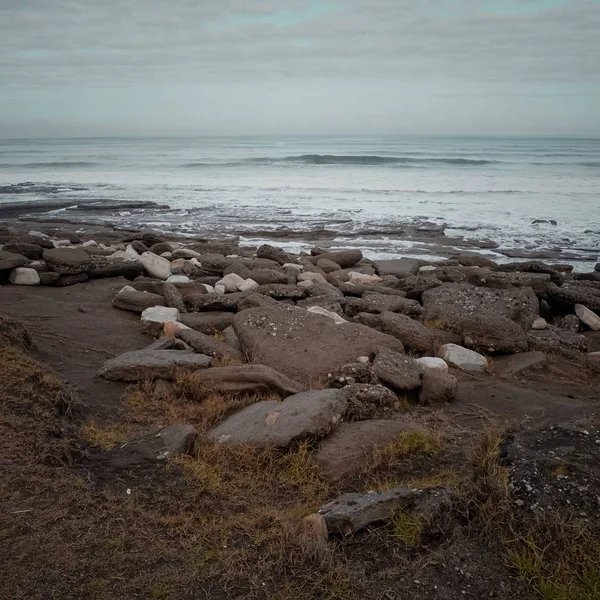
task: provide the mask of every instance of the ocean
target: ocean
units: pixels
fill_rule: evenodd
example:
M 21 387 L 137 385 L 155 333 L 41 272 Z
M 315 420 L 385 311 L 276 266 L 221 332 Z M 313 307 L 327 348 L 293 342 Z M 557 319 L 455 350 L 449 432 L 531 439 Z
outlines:
M 492 257 L 516 249 L 565 253 L 583 259 L 582 265 L 594 264 L 600 253 L 600 139 L 473 137 L 360 136 L 306 136 L 0 140 L 0 203 L 57 202 L 53 217 L 112 223 L 124 227 L 154 227 L 191 234 L 236 233 L 254 243 L 271 232 L 327 230 L 336 232 L 333 245 L 362 247 L 371 258 L 419 252 L 419 243 L 404 239 L 401 232 L 408 224 L 436 224 L 444 227 L 447 237 L 494 241 L 486 250 Z M 113 205 L 150 200 L 168 208 L 118 208 L 111 212 L 91 210 L 102 204 Z M 73 211 L 74 206 L 93 208 L 89 211 Z M 303 246 L 294 238 L 287 245 Z

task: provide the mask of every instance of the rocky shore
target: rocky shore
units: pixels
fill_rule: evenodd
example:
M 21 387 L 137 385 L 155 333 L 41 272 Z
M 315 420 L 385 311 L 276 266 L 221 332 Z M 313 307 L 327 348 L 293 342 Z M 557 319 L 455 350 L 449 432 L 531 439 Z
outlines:
M 78 464 L 121 482 L 127 471 L 157 469 L 208 444 L 213 448 L 250 448 L 289 455 L 301 447 L 334 493 L 318 506 L 307 501 L 300 524 L 313 552 L 330 552 L 335 541 L 389 523 L 406 535 L 411 526 L 398 522 L 398 515 L 413 514 L 420 524 L 446 532 L 444 520 L 463 500 L 451 481 L 418 479 L 419 467 L 411 464 L 411 478 L 390 479 L 391 485 L 376 486 L 365 474 L 390 467 L 399 443 L 428 447 L 424 455 L 439 455 L 435 440 L 443 439 L 452 470 L 467 469 L 466 446 L 490 426 L 507 428 L 492 451 L 508 473 L 504 500 L 517 510 L 536 515 L 581 503 L 580 516 L 592 522 L 599 513 L 598 439 L 589 445 L 600 400 L 600 262 L 592 272 L 574 272 L 571 264 L 548 264 L 538 260 L 501 264 L 467 250 L 443 261 L 403 257 L 371 261 L 358 249 L 334 251 L 316 246 L 299 255 L 267 243 L 251 249 L 229 239 L 189 239 L 152 230 L 121 231 L 106 227 L 76 231 L 74 227 L 13 224 L 0 229 L 0 311 L 5 314 L 0 332 L 17 328 L 15 317 L 40 338 L 43 358 L 81 390 L 88 413 L 102 419 L 120 410 L 117 399 L 128 385 L 136 385 L 154 398 L 201 397 L 205 405 L 213 394 L 232 399 L 210 422 L 160 420 L 160 429 L 138 432 L 125 443 L 104 450 L 80 443 Z M 505 592 L 529 594 L 517 566 L 496 574 L 487 562 L 482 575 L 471 573 L 491 557 L 470 549 L 461 555 L 472 575 L 461 580 L 452 569 L 443 576 L 431 567 L 383 583 L 378 573 L 375 596 L 363 588 L 361 598 L 410 598 L 504 597 Z M 559 474 L 553 477 L 541 462 L 542 455 Z

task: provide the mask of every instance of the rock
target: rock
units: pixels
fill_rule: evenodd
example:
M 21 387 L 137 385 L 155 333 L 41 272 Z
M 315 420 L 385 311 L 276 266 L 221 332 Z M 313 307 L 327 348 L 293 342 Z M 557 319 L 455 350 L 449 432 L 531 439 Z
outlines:
M 23 267 L 17 267 L 12 270 L 9 275 L 9 283 L 16 285 L 23 285 L 34 286 L 40 284 L 40 277 L 38 273 L 35 269 Z
M 594 331 L 600 331 L 600 317 L 592 311 L 586 307 L 580 304 L 576 304 L 574 308 L 576 316 L 590 329 Z
M 212 368 L 195 372 L 192 377 L 202 388 L 208 391 L 257 392 L 275 393 L 285 397 L 306 391 L 305 387 L 271 368 L 263 365 L 255 364 L 240 365 Z
M 171 276 L 171 266 L 170 261 L 149 251 L 142 254 L 140 258 L 141 263 L 149 276 L 157 279 L 166 280 Z
M 551 274 L 541 273 L 513 272 L 492 272 L 485 276 L 486 287 L 502 289 L 508 289 L 512 287 L 531 287 L 535 293 L 539 295 L 544 294 L 547 292 L 551 278 Z
M 238 309 L 238 304 L 248 297 L 248 292 L 237 292 L 224 295 L 216 294 L 192 294 L 186 295 L 184 299 L 187 309 L 192 312 L 203 311 L 231 311 L 236 312 Z
M 372 369 L 368 363 L 355 362 L 344 365 L 328 373 L 327 377 L 330 387 L 342 388 L 347 385 L 358 383 L 377 384 L 378 381 L 374 374 Z
M 140 240 L 133 240 L 131 243 L 131 247 L 140 255 L 148 251 L 150 249 Z
M 245 360 L 245 356 L 239 351 L 224 342 L 220 341 L 209 335 L 190 329 L 180 330 L 175 333 L 175 337 L 182 340 L 192 348 L 196 352 L 210 356 L 226 357 L 232 359 L 242 362 Z
M 114 468 L 121 469 L 129 468 L 147 463 L 163 463 L 171 456 L 182 453 L 192 452 L 197 435 L 196 429 L 190 425 L 175 425 L 161 429 L 155 433 L 131 440 L 106 453 L 103 458 Z
M 60 275 L 58 280 L 56 282 L 57 287 L 65 287 L 73 285 L 87 281 L 89 277 L 88 277 L 87 273 L 77 273 L 79 274 L 65 275 Z
M 8 252 L 0 248 L 0 271 L 6 271 L 26 265 L 28 263 L 28 259 L 24 256 Z
M 168 398 L 176 394 L 176 389 L 175 385 L 171 382 L 159 379 L 155 381 L 153 389 L 153 395 L 155 398 L 162 399 Z
M 268 244 L 264 244 L 257 249 L 257 257 L 274 261 L 279 264 L 283 265 L 287 263 L 293 262 L 292 258 L 283 250 L 280 248 L 272 246 Z
M 384 492 L 356 493 L 348 493 L 323 506 L 318 512 L 324 517 L 330 534 L 349 535 L 373 523 L 389 520 L 397 510 L 425 512 L 430 513 L 449 505 L 449 491 L 445 488 L 407 489 L 403 488 L 395 488 Z
M 336 271 L 340 270 L 340 265 L 333 261 L 326 258 L 319 258 L 316 262 L 316 266 L 320 269 L 327 274 Z
M 297 277 L 297 282 L 311 282 L 315 281 L 328 285 L 330 284 L 327 281 L 324 276 L 319 273 L 311 272 L 302 272 Z
M 546 330 L 529 332 L 528 337 L 529 346 L 530 350 L 535 350 L 548 353 L 555 352 L 559 352 L 567 356 L 575 356 L 582 352 L 587 352 L 588 346 L 588 342 L 585 336 L 556 328 Z
M 529 330 L 533 322 L 539 315 L 539 302 L 534 292 L 529 288 L 513 288 L 504 290 L 476 287 L 469 284 L 456 284 L 449 283 L 423 292 L 423 318 L 427 321 L 439 319 L 446 315 L 475 316 L 481 313 L 501 316 L 514 321 L 520 325 L 525 331 Z
M 456 377 L 437 369 L 426 369 L 422 379 L 422 385 L 419 394 L 419 402 L 423 405 L 432 405 L 449 403 L 456 399 L 458 392 L 458 381 Z
M 570 285 L 566 284 L 562 286 L 550 285 L 548 292 L 548 299 L 551 305 L 570 310 L 574 310 L 575 305 L 580 304 L 595 312 L 600 312 L 600 290 L 594 288 L 577 285 Z
M 593 352 L 586 355 L 586 367 L 594 373 L 600 375 L 600 352 Z
M 344 295 L 350 296 L 361 297 L 369 292 L 373 292 L 385 295 L 397 296 L 404 298 L 406 297 L 406 292 L 393 288 L 382 285 L 365 285 L 352 282 L 347 282 L 345 283 L 341 283 L 338 288 Z
M 542 330 L 547 329 L 548 325 L 547 321 L 543 318 L 540 317 L 533 322 L 532 327 L 533 330 Z
M 309 439 L 318 439 L 326 435 L 337 426 L 348 405 L 345 394 L 342 390 L 330 390 L 302 392 L 289 397 L 284 402 L 270 401 L 262 401 L 244 408 L 227 419 L 208 434 L 209 439 L 222 443 L 252 445 L 266 447 L 288 447 L 291 443 Z
M 242 351 L 241 345 L 233 328 L 234 327 L 230 326 L 222 330 L 222 334 L 225 339 L 224 341 L 230 346 L 240 352 Z
M 162 332 L 165 337 L 169 337 L 174 338 L 177 331 L 184 330 L 190 330 L 189 327 L 177 321 L 168 321 L 163 324 L 163 330 Z M 188 349 L 187 345 L 182 349 Z M 183 342 L 178 342 L 181 343 L 183 346 Z
M 402 406 L 396 394 L 386 387 L 382 385 L 378 385 L 359 383 L 355 383 L 345 386 L 344 391 L 346 392 L 349 405 L 345 418 L 352 421 L 361 421 L 376 418 L 380 416 L 388 416 L 400 409 Z
M 162 241 L 164 242 L 159 242 L 151 245 L 148 251 L 159 256 L 167 253 L 171 253 L 177 249 L 177 245 L 173 243 Z
M 345 251 L 333 252 L 326 252 L 319 255 L 317 260 L 315 260 L 315 264 L 321 261 L 330 261 L 337 264 L 339 268 L 344 269 L 352 267 L 361 261 L 363 257 L 361 250 L 343 250 Z
M 402 344 L 393 337 L 354 323 L 348 323 L 337 325 L 328 317 L 313 314 L 301 308 L 290 306 L 279 306 L 246 310 L 235 316 L 234 328 L 242 346 L 252 362 L 268 365 L 298 381 L 308 384 L 324 377 L 335 368 L 356 360 L 357 356 L 372 355 L 377 347 L 382 346 L 403 351 Z
M 43 257 L 49 268 L 61 275 L 74 275 L 86 272 L 92 261 L 91 256 L 81 249 L 71 248 L 56 248 L 52 249 L 47 249 L 43 251 Z
M 461 266 L 472 267 L 489 267 L 494 268 L 498 265 L 493 261 L 480 254 L 460 254 L 452 257 L 454 261 L 455 259 Z
M 160 306 L 154 306 L 144 310 L 141 314 L 141 329 L 142 333 L 153 335 L 158 335 L 163 329 L 164 323 L 171 321 L 179 321 L 179 311 L 175 308 Z
M 257 282 L 250 278 L 246 278 L 243 283 L 238 286 L 239 291 L 244 292 L 250 292 L 254 291 L 258 289 L 259 285 Z
M 486 358 L 476 352 L 454 344 L 445 344 L 439 351 L 438 356 L 447 363 L 455 367 L 468 372 L 481 372 L 486 370 L 488 363 Z
M 192 329 L 211 336 L 215 331 L 221 331 L 233 324 L 234 314 L 230 312 L 211 311 L 203 313 L 194 313 L 180 314 L 179 321 Z
M 138 260 L 124 259 L 114 259 L 102 256 L 92 256 L 91 261 L 87 268 L 87 271 L 90 278 L 117 277 L 123 277 L 130 280 L 134 279 L 143 273 L 143 266 Z
M 428 290 L 443 285 L 442 281 L 433 276 L 413 275 L 399 280 L 395 287 L 399 291 L 403 291 L 409 299 L 417 300 L 420 301 L 424 292 Z
M 420 304 L 414 300 L 409 300 L 405 298 L 374 293 L 370 293 L 362 298 L 351 298 L 347 299 L 345 310 L 349 317 L 353 317 L 360 313 L 369 313 L 396 312 L 413 316 L 417 316 L 421 314 L 422 308 Z
M 382 312 L 380 316 L 381 329 L 386 333 L 392 335 L 401 341 L 405 348 L 420 353 L 430 353 L 434 351 L 435 338 L 430 329 L 406 315 L 389 312 Z
M 14 242 L 15 243 L 4 244 L 3 251 L 24 256 L 31 260 L 39 260 L 42 256 L 44 248 L 36 243 L 32 243 Z
M 383 447 L 399 439 L 402 434 L 415 429 L 415 424 L 409 421 L 384 420 L 382 419 L 340 424 L 329 436 L 322 441 L 317 452 L 313 456 L 325 477 L 333 481 L 338 481 L 357 474 L 366 466 L 374 450 Z
M 294 285 L 276 284 L 269 284 L 267 285 L 259 286 L 257 289 L 258 292 L 268 297 L 278 300 L 291 299 L 296 300 L 304 298 L 307 296 L 307 290 L 304 288 L 298 287 Z
M 176 284 L 177 283 L 190 283 L 191 281 L 189 277 L 185 275 L 172 275 L 165 281 L 168 283 Z
M 375 269 L 378 275 L 382 276 L 387 275 L 391 275 L 401 279 L 418 273 L 420 265 L 421 266 L 427 263 L 416 259 L 402 258 L 400 259 L 378 260 L 373 263 Z
M 230 273 L 224 276 L 221 280 L 219 280 L 215 286 L 216 290 L 218 286 L 223 286 L 225 291 L 231 293 L 238 291 L 240 291 L 239 286 L 244 284 L 244 278 L 240 276 L 235 273 Z
M 60 280 L 60 274 L 53 272 L 46 272 L 42 273 L 38 273 L 40 280 L 40 285 L 47 286 L 52 286 L 57 284 Z
M 595 265 L 594 269 L 596 272 L 600 272 L 600 262 Z
M 382 278 L 377 275 L 369 275 L 352 271 L 348 274 L 349 278 L 349 282 L 352 283 L 364 285 L 375 285 L 381 282 Z
M 177 309 L 180 314 L 187 313 L 183 298 L 181 294 L 175 284 L 167 281 L 163 286 L 163 294 L 166 306 Z
M 414 360 L 423 368 L 424 372 L 428 370 L 438 370 L 444 373 L 448 373 L 448 365 L 443 359 L 436 357 L 421 357 Z
M 412 358 L 385 348 L 381 348 L 377 353 L 376 357 L 373 363 L 373 371 L 378 378 L 385 384 L 395 390 L 404 392 L 418 389 L 421 385 L 421 378 L 423 374 L 423 368 Z
M 142 313 L 148 308 L 156 306 L 165 306 L 165 299 L 159 295 L 146 292 L 137 291 L 132 286 L 124 286 L 115 296 L 111 304 L 116 308 L 137 313 Z
M 200 253 L 188 248 L 181 248 L 173 250 L 172 254 L 174 259 L 181 259 L 179 258 L 188 259 L 193 259 L 191 258 L 201 259 L 202 255 Z
M 209 357 L 191 352 L 176 350 L 153 350 L 146 349 L 137 351 L 128 352 L 107 361 L 99 371 L 99 375 L 108 380 L 130 382 L 159 379 L 173 380 L 178 370 L 194 370 L 209 368 L 211 361 Z
M 336 313 L 326 309 L 321 306 L 312 306 L 308 308 L 307 307 L 307 311 L 311 313 L 320 315 L 325 316 L 333 320 L 334 323 L 338 325 L 343 324 L 348 322 Z M 340 308 L 341 311 L 341 305 Z
M 564 331 L 568 331 L 574 333 L 579 333 L 581 326 L 581 322 L 579 318 L 574 314 L 569 314 L 562 318 L 558 323 L 557 328 Z
M 508 263 L 496 266 L 495 270 L 502 272 L 519 272 L 523 275 L 527 273 L 535 273 L 550 274 L 551 280 L 557 283 L 561 283 L 564 279 L 563 273 L 558 269 L 559 265 L 548 265 L 539 261 L 526 261 L 528 262 Z M 568 265 L 566 270 L 572 270 L 572 266 Z
M 249 271 L 249 277 L 259 285 L 278 284 L 288 284 L 288 278 L 285 272 L 280 271 L 273 269 L 266 269 L 260 268 Z M 292 265 L 295 267 L 300 267 L 300 265 Z
M 509 356 L 498 357 L 493 360 L 493 369 L 498 375 L 505 376 L 511 376 L 519 374 L 532 369 L 546 366 L 547 361 L 545 353 L 538 351 L 526 352 Z

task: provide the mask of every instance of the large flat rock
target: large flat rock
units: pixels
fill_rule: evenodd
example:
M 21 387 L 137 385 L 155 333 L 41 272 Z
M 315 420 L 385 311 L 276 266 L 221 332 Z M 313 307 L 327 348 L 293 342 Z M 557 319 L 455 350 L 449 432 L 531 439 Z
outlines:
M 355 362 L 358 357 L 372 355 L 380 345 L 403 353 L 402 343 L 394 337 L 355 323 L 335 324 L 333 320 L 325 316 L 310 313 L 302 308 L 289 306 L 250 309 L 237 314 L 234 320 L 234 327 L 243 349 L 250 358 L 251 362 L 267 365 L 300 382 L 308 385 L 324 377 L 331 371 L 348 363 Z
M 258 402 L 243 409 L 232 415 L 209 433 L 209 438 L 219 443 L 223 443 L 260 446 L 287 447 L 293 442 L 308 439 L 318 439 L 326 435 L 338 424 L 348 405 L 345 392 L 341 390 L 331 389 L 305 392 L 291 396 L 283 402 L 271 401 Z

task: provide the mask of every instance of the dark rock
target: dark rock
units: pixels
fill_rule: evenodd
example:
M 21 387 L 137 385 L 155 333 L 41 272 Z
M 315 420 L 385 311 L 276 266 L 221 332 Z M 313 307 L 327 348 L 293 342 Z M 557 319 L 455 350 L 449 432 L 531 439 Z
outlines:
M 340 266 L 338 263 L 328 259 L 319 257 L 319 258 L 316 262 L 316 266 L 322 270 L 326 274 L 334 272 L 340 270 Z
M 288 284 L 288 277 L 285 272 L 272 269 L 257 268 L 251 271 L 247 268 L 248 274 L 245 278 L 250 278 L 260 285 L 258 286 L 272 284 Z M 238 272 L 237 274 L 243 277 L 243 275 Z
M 176 248 L 173 243 L 165 242 L 160 242 L 152 245 L 151 246 L 148 251 L 159 256 L 164 253 L 171 252 Z
M 123 277 L 127 279 L 132 280 L 139 276 L 143 273 L 143 266 L 139 261 L 114 258 L 110 258 L 98 256 L 93 256 L 90 263 L 87 267 L 87 271 L 90 278 L 115 277 Z
M 387 275 L 392 275 L 400 279 L 414 275 L 418 273 L 420 266 L 431 264 L 426 261 L 422 261 L 417 259 L 401 258 L 402 259 L 379 260 L 374 262 L 374 267 L 378 275 L 382 276 Z
M 178 310 L 180 314 L 187 312 L 182 295 L 179 291 L 175 284 L 169 282 L 165 282 L 163 286 L 163 294 L 166 306 L 174 308 Z
M 39 275 L 40 281 L 40 285 L 47 286 L 53 286 L 59 283 L 61 277 L 58 273 L 52 272 L 40 272 Z
M 40 245 L 36 244 L 20 242 L 15 242 L 4 245 L 3 251 L 24 256 L 31 260 L 40 260 L 44 249 Z
M 593 287 L 587 287 L 566 284 L 560 287 L 555 285 L 550 286 L 548 292 L 548 300 L 553 306 L 557 306 L 564 309 L 573 310 L 576 304 L 581 304 L 593 311 L 600 312 L 600 290 Z
M 355 383 L 372 384 L 377 384 L 378 381 L 370 365 L 362 363 L 350 363 L 335 369 L 327 375 L 330 387 L 341 388 Z
M 376 385 L 356 383 L 345 386 L 344 391 L 346 392 L 349 405 L 345 418 L 354 421 L 361 421 L 382 416 L 388 416 L 393 412 L 402 407 L 395 393 L 388 388 L 382 385 Z
M 343 250 L 345 251 L 333 252 L 325 252 L 319 255 L 317 260 L 314 260 L 315 264 L 324 260 L 330 261 L 336 263 L 342 269 L 353 267 L 362 260 L 363 256 L 361 250 Z
M 264 244 L 257 249 L 257 257 L 260 258 L 271 260 L 281 265 L 292 262 L 296 261 L 291 257 L 285 251 L 280 248 L 272 246 L 268 244 Z
M 141 241 L 149 248 L 156 244 L 166 241 L 164 236 L 159 232 L 154 231 L 150 230 L 144 230 L 141 235 Z
M 425 369 L 422 380 L 422 385 L 419 394 L 419 402 L 424 405 L 431 405 L 449 403 L 456 399 L 458 392 L 458 381 L 456 377 L 437 369 Z
M 348 296 L 361 297 L 365 294 L 371 292 L 380 293 L 378 294 L 402 297 L 406 297 L 407 293 L 400 289 L 396 289 L 382 285 L 368 285 L 349 282 L 344 282 L 338 286 L 339 291 Z
M 471 267 L 489 267 L 493 268 L 498 266 L 496 265 L 498 264 L 482 255 L 478 254 L 460 254 L 452 257 L 455 260 L 462 266 Z
M 536 220 L 532 221 L 532 224 L 549 224 L 555 226 L 557 226 L 557 221 L 550 219 L 551 220 L 538 219 L 534 219 Z
M 373 371 L 380 380 L 389 387 L 397 391 L 405 392 L 415 390 L 421 387 L 421 380 L 423 373 L 423 368 L 415 360 L 410 357 L 386 348 L 382 348 L 378 350 L 375 360 L 373 363 Z
M 381 316 L 382 313 L 358 313 L 353 319 L 354 322 L 358 323 L 376 330 L 382 331 Z
M 442 285 L 442 281 L 433 276 L 414 275 L 398 280 L 397 286 L 399 290 L 404 292 L 408 298 L 415 300 L 420 300 L 424 292 L 428 290 Z
M 578 317 L 574 314 L 569 314 L 564 317 L 559 321 L 557 325 L 558 329 L 569 332 L 574 333 L 579 333 L 581 327 L 581 323 Z
M 548 291 L 548 287 L 551 280 L 551 275 L 546 273 L 541 273 L 529 272 L 525 273 L 519 272 L 494 272 L 488 274 L 485 278 L 486 287 L 501 289 L 509 289 L 513 287 L 531 287 L 535 293 L 539 295 L 544 294 Z
M 175 333 L 175 337 L 182 340 L 196 352 L 210 356 L 227 357 L 241 362 L 245 360 L 244 355 L 239 351 L 233 348 L 224 342 L 220 341 L 209 335 L 190 329 L 178 329 Z
M 130 245 L 131 245 L 133 249 L 141 255 L 145 252 L 149 251 L 149 247 L 140 240 L 133 240 Z
M 191 294 L 184 296 L 185 304 L 188 310 L 192 312 L 205 311 L 231 311 L 236 312 L 238 309 L 238 304 L 250 295 L 247 291 L 222 295 L 216 294 Z
M 195 372 L 192 377 L 202 389 L 209 391 L 255 392 L 275 393 L 284 397 L 306 391 L 305 387 L 271 368 L 263 365 L 255 364 L 246 364 L 242 365 L 212 368 Z
M 252 308 L 262 307 L 273 306 L 278 304 L 277 300 L 274 299 L 259 293 L 252 293 L 244 299 L 239 302 L 238 307 L 238 311 L 246 310 Z
M 396 312 L 409 315 L 418 316 L 423 311 L 421 306 L 417 301 L 395 296 L 391 296 L 373 293 L 369 293 L 361 298 L 348 298 L 346 302 L 345 311 L 348 316 L 352 317 L 360 313 L 367 313 Z
M 54 248 L 54 244 L 50 238 L 37 235 L 28 234 L 26 235 L 19 235 L 18 238 L 14 238 L 10 240 L 9 244 L 18 243 L 33 244 L 41 247 L 44 249 L 50 249 Z
M 528 334 L 529 350 L 536 350 L 547 353 L 558 352 L 567 356 L 574 356 L 588 351 L 588 341 L 585 336 L 555 328 L 549 329 L 538 331 L 530 331 Z
M 28 259 L 24 256 L 8 252 L 0 248 L 0 271 L 7 271 L 20 267 L 24 266 L 28 263 Z
M 380 316 L 380 321 L 382 329 L 385 333 L 392 335 L 401 341 L 404 347 L 415 352 L 425 354 L 429 354 L 433 352 L 436 339 L 431 329 L 426 327 L 422 324 L 406 315 L 389 312 L 383 312 Z
M 278 300 L 290 299 L 297 300 L 304 298 L 308 295 L 307 288 L 298 287 L 293 285 L 279 284 L 270 284 L 266 285 L 262 285 L 258 287 L 257 292 L 271 298 Z
M 270 401 L 262 401 L 249 406 L 232 415 L 208 434 L 208 438 L 220 443 L 251 445 L 266 447 L 288 447 L 291 443 L 309 439 L 318 439 L 326 435 L 337 426 L 347 407 L 347 400 L 343 390 L 327 390 L 303 392 L 289 397 L 284 402 Z
M 234 317 L 233 313 L 229 312 L 209 311 L 210 312 L 180 314 L 179 322 L 195 330 L 208 335 L 212 335 L 216 331 L 221 331 L 232 325 Z
M 222 331 L 222 334 L 225 339 L 224 340 L 228 345 L 237 350 L 241 352 L 242 350 L 241 345 L 233 327 L 229 326 Z
M 117 293 L 111 304 L 116 308 L 141 314 L 145 310 L 153 306 L 165 306 L 165 299 L 160 295 L 137 291 L 128 285 Z
M 354 323 L 337 325 L 329 317 L 313 314 L 302 308 L 290 306 L 280 306 L 246 310 L 235 316 L 234 328 L 244 350 L 253 362 L 268 365 L 298 381 L 309 384 L 323 378 L 330 372 L 346 363 L 355 362 L 358 357 L 372 355 L 377 347 L 382 346 L 403 351 L 402 344 L 393 337 Z
M 56 248 L 43 250 L 43 258 L 51 269 L 61 275 L 74 275 L 86 272 L 92 261 L 91 257 L 84 251 L 80 249 L 70 248 Z
M 511 376 L 523 373 L 529 370 L 546 366 L 547 362 L 546 355 L 540 351 L 534 351 L 530 352 L 526 352 L 509 356 L 499 357 L 493 360 L 493 369 L 499 376 Z
M 87 273 L 77 273 L 79 274 L 65 275 L 61 275 L 56 283 L 57 287 L 65 287 L 73 285 L 87 281 L 89 277 L 88 277 Z
M 528 262 L 509 263 L 497 265 L 495 270 L 501 272 L 541 273 L 550 275 L 552 281 L 556 283 L 561 283 L 564 279 L 564 275 L 556 266 L 548 265 L 540 261 L 526 261 Z M 566 267 L 572 269 L 572 265 L 566 265 Z
M 128 352 L 109 360 L 103 365 L 98 374 L 108 380 L 130 382 L 159 379 L 172 380 L 178 370 L 196 370 L 210 367 L 211 360 L 209 357 L 191 352 L 176 350 L 150 350 L 146 348 L 144 350 Z

